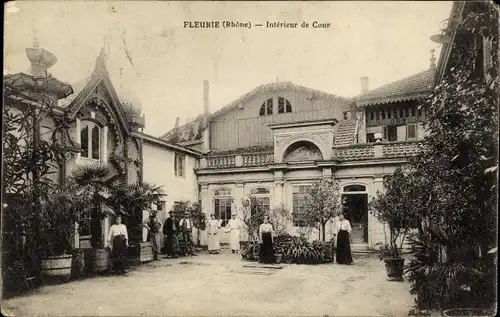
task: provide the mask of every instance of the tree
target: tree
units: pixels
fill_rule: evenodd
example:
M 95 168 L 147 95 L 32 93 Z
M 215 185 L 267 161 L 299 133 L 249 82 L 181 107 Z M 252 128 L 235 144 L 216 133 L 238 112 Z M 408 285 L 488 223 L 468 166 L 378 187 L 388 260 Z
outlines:
M 89 165 L 83 165 L 77 166 L 73 172 L 73 177 L 78 185 L 89 188 L 89 190 L 93 192 L 93 201 L 94 205 L 91 214 L 91 226 L 92 234 L 91 243 L 94 248 L 102 248 L 104 244 L 101 222 L 106 213 L 102 209 L 103 205 L 107 203 L 111 192 L 116 192 L 117 190 L 123 183 L 120 179 L 121 175 L 117 174 L 110 165 L 100 162 Z M 105 211 L 109 212 L 112 210 L 107 210 Z
M 397 168 L 393 174 L 384 179 L 384 186 L 387 190 L 383 194 L 378 191 L 377 197 L 372 200 L 369 205 L 369 209 L 372 210 L 372 214 L 380 221 L 389 225 L 390 234 L 389 249 L 392 258 L 399 258 L 401 255 L 401 250 L 406 236 L 412 228 L 416 226 L 414 204 L 414 188 L 407 169 L 401 168 Z
M 420 233 L 412 238 L 413 256 L 407 269 L 413 292 L 417 295 L 417 303 L 420 308 L 433 305 L 437 300 L 438 307 L 444 309 L 459 305 L 471 305 L 476 306 L 495 299 L 487 294 L 494 294 L 494 278 L 488 258 L 488 251 L 497 245 L 497 227 L 498 115 L 499 85 L 497 75 L 487 83 L 481 71 L 482 67 L 472 43 L 484 36 L 493 43 L 491 67 L 484 72 L 498 75 L 498 10 L 485 1 L 471 4 L 472 9 L 457 28 L 460 41 L 456 41 L 450 57 L 450 74 L 435 86 L 431 95 L 421 102 L 420 107 L 428 111 L 429 117 L 425 127 L 428 134 L 418 155 L 387 184 L 386 192 L 379 200 L 381 209 L 397 206 L 414 215 L 420 222 Z
M 339 186 L 338 181 L 331 179 L 322 179 L 315 180 L 309 191 L 309 195 L 302 211 L 293 211 L 293 217 L 306 226 L 319 229 L 321 233 L 321 240 L 325 242 L 325 225 L 331 216 L 337 216 L 343 209 L 340 199 Z
M 287 228 L 287 227 L 291 220 L 291 215 L 288 209 L 282 204 L 281 205 L 270 210 L 269 215 L 270 222 L 273 226 L 274 231 L 278 235 L 283 234 Z
M 197 230 L 197 245 L 199 246 L 201 242 L 200 239 L 200 231 L 206 229 L 206 216 L 204 212 L 200 203 L 196 202 L 193 203 L 189 201 L 180 201 L 175 203 L 172 209 L 174 213 L 179 219 L 183 217 L 186 212 L 189 213 L 189 217 L 191 220 L 194 226 Z
M 259 238 L 258 233 L 259 226 L 263 223 L 264 217 L 267 211 L 262 205 L 258 203 L 257 198 L 250 196 L 247 198 L 242 198 L 241 203 L 242 209 L 237 213 L 241 218 L 244 224 L 247 229 L 248 236 L 251 242 L 257 242 L 261 239 Z M 238 210 L 237 205 L 234 209 Z

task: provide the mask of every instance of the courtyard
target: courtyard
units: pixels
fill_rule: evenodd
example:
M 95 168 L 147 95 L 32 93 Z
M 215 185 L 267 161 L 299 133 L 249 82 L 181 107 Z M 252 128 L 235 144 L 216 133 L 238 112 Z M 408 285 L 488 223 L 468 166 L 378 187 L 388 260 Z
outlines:
M 201 254 L 197 257 L 173 259 L 164 259 L 133 268 L 124 276 L 101 276 L 75 281 L 65 284 L 44 286 L 30 295 L 5 300 L 2 305 L 2 312 L 14 316 L 200 316 L 226 315 L 231 316 L 406 316 L 414 301 L 409 293 L 407 282 L 387 282 L 383 263 L 372 255 L 355 255 L 354 264 L 349 266 L 335 264 L 313 265 L 261 265 L 257 263 L 242 261 L 240 255 L 224 254 L 218 255 Z

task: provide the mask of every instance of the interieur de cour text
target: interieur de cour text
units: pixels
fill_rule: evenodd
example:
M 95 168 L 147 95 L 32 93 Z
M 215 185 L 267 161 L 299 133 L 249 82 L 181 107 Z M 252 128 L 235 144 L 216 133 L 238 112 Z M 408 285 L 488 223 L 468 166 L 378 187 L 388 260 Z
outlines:
M 331 28 L 331 23 L 318 21 L 308 22 L 305 21 L 301 22 L 273 21 L 267 21 L 264 23 L 254 23 L 252 26 L 252 23 L 248 21 L 184 21 L 183 28 L 198 28 L 202 29 L 219 28 L 250 28 L 253 26 L 257 27 L 274 28 Z

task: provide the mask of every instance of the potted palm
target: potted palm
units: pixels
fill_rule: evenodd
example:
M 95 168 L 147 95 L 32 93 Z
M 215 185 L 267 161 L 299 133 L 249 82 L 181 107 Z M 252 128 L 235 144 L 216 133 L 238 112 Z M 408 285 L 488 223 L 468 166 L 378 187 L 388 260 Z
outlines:
M 152 246 L 151 242 L 145 242 L 142 240 L 143 224 L 143 213 L 147 210 L 151 210 L 152 204 L 160 201 L 165 195 L 161 186 L 157 186 L 146 182 L 138 182 L 130 184 L 123 184 L 119 187 L 113 187 L 111 194 L 107 201 L 112 208 L 122 210 L 129 230 L 130 247 L 132 248 L 133 255 L 138 258 L 140 262 L 145 262 L 152 259 Z
M 114 169 L 109 165 L 104 163 L 99 162 L 91 165 L 83 165 L 79 166 L 74 170 L 73 175 L 76 183 L 92 192 L 93 198 L 91 216 L 91 229 L 92 233 L 91 240 L 91 244 L 92 248 L 87 251 L 85 261 L 89 263 L 90 271 L 97 273 L 101 273 L 107 271 L 109 263 L 109 250 L 104 246 L 103 220 L 108 214 L 115 215 L 114 211 L 109 206 L 110 193 L 115 191 L 124 183 L 121 181 L 122 175 L 116 173 Z
M 42 279 L 49 281 L 55 278 L 66 282 L 69 280 L 71 273 L 74 243 L 75 229 L 75 224 L 80 213 L 85 211 L 90 208 L 93 196 L 92 193 L 85 188 L 78 185 L 73 179 L 69 178 L 63 183 L 52 187 L 46 187 L 39 192 L 41 220 L 37 242 L 41 255 L 41 267 Z

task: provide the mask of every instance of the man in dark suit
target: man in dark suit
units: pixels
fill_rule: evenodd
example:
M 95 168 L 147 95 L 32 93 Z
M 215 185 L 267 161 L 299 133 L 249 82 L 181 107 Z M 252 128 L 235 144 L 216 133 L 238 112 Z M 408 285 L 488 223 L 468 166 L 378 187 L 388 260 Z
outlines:
M 163 232 L 165 236 L 165 250 L 167 255 L 171 257 L 177 258 L 178 248 L 178 236 L 180 232 L 178 223 L 174 211 L 169 211 L 170 217 L 166 219 L 163 228 Z

